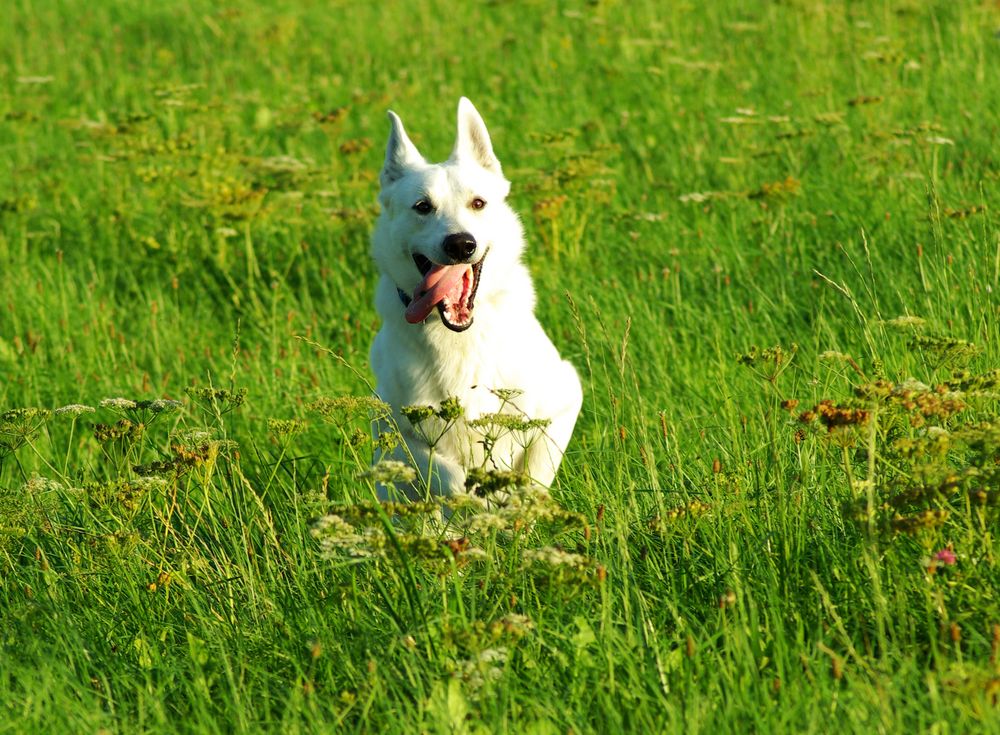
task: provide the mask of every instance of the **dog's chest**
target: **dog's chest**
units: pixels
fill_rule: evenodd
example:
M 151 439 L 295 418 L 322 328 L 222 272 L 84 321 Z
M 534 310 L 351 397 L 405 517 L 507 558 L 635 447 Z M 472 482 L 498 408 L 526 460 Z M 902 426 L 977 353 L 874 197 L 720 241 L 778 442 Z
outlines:
M 440 400 L 452 396 L 459 398 L 468 417 L 499 410 L 501 402 L 495 393 L 496 390 L 525 387 L 516 385 L 516 357 L 502 341 L 481 338 L 477 335 L 469 335 L 472 339 L 448 340 L 449 334 L 441 340 L 428 339 L 428 349 L 430 374 L 426 375 L 428 384 L 435 386 L 434 391 Z
M 513 389 L 523 392 L 516 404 L 523 410 L 532 411 L 532 389 L 540 367 L 526 350 L 524 335 L 520 337 L 502 329 L 480 330 L 474 328 L 457 336 L 437 325 L 414 326 L 398 333 L 390 327 L 379 334 L 372 351 L 372 364 L 378 379 L 379 396 L 394 406 L 438 404 L 449 396 L 458 398 L 469 418 L 501 410 L 504 402 L 496 392 Z

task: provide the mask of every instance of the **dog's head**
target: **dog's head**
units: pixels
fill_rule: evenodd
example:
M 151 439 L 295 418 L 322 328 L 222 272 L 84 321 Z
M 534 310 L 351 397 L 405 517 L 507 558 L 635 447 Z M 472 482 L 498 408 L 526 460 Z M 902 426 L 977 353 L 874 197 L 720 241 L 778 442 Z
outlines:
M 384 166 L 381 172 L 380 215 L 373 237 L 373 255 L 381 271 L 390 277 L 404 297 L 400 305 L 410 323 L 422 323 L 436 306 L 445 326 L 460 333 L 472 325 L 475 297 L 483 298 L 511 264 L 519 260 L 523 241 L 520 223 L 505 201 L 511 185 L 504 177 L 483 120 L 470 101 L 463 97 L 458 104 L 458 133 L 453 151 L 447 162 L 429 164 L 410 140 L 398 115 L 388 112 L 391 125 Z

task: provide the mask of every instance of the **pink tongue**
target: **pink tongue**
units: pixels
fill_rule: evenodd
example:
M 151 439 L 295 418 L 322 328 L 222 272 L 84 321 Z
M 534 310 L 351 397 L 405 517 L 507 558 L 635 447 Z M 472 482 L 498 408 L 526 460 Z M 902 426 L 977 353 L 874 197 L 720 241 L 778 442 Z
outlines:
M 472 270 L 470 265 L 463 264 L 449 266 L 437 265 L 432 266 L 414 292 L 413 298 L 405 313 L 406 320 L 410 323 L 418 323 L 423 321 L 435 306 L 450 295 L 453 301 L 460 301 L 464 287 L 464 276 Z

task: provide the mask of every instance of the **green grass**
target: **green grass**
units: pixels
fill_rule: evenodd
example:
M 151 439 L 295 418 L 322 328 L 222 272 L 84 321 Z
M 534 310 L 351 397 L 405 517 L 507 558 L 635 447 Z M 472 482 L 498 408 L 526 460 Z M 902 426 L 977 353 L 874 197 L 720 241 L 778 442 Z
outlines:
M 987 2 L 789 3 L 518 2 L 454 3 L 182 2 L 11 0 L 0 29 L 0 411 L 97 403 L 108 397 L 181 400 L 183 407 L 144 415 L 145 430 L 98 442 L 120 415 L 107 407 L 85 415 L 5 414 L 0 430 L 0 732 L 79 732 L 938 732 L 1000 731 L 1000 542 L 996 541 L 1000 408 L 990 370 L 1000 365 L 1000 234 L 997 215 L 1000 10 Z M 568 521 L 473 537 L 486 559 L 463 566 L 435 544 L 406 546 L 405 525 L 369 520 L 389 546 L 383 558 L 355 561 L 323 556 L 311 523 L 326 512 L 371 498 L 364 412 L 318 412 L 315 400 L 365 394 L 375 272 L 368 253 L 389 106 L 401 114 L 418 146 L 441 159 L 451 150 L 456 100 L 464 93 L 484 115 L 526 226 L 543 325 L 584 379 L 586 403 L 553 493 Z M 583 556 L 578 566 L 541 574 L 531 551 L 555 546 Z M 832 431 L 797 418 L 827 398 L 826 412 L 855 422 Z M 911 378 L 930 385 L 905 395 L 856 388 Z M 946 384 L 962 405 L 940 408 L 934 386 Z M 147 482 L 133 466 L 171 461 Z M 903 314 L 923 318 L 920 328 L 891 322 Z M 949 547 L 957 562 L 933 559 Z

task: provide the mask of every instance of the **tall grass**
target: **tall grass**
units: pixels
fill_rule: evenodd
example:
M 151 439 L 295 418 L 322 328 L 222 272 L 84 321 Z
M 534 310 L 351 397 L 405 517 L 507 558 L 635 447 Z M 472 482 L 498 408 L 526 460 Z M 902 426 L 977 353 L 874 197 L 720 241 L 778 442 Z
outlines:
M 1000 14 L 991 3 L 479 3 L 255 3 L 11 1 L 0 29 L 0 732 L 450 732 L 987 731 L 997 729 L 1000 629 L 995 500 L 1000 487 L 997 387 L 1000 268 L 996 152 Z M 420 149 L 444 158 L 453 138 L 454 104 L 463 93 L 483 112 L 528 232 L 541 321 L 585 381 L 585 408 L 543 517 L 508 528 L 457 526 L 447 535 L 421 517 L 394 521 L 370 503 L 367 348 L 377 326 L 368 243 L 389 106 L 403 116 Z M 353 547 L 342 539 L 367 533 L 377 547 Z

